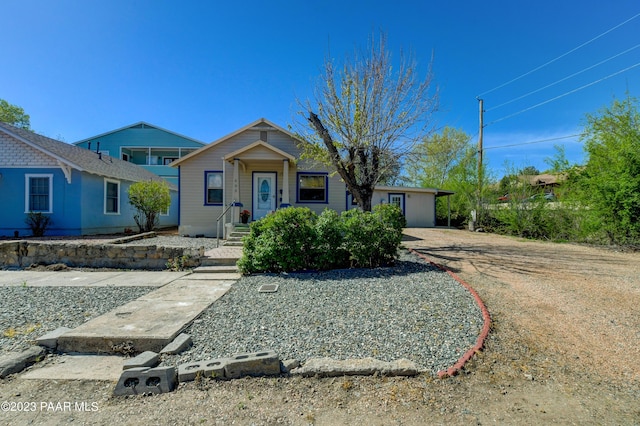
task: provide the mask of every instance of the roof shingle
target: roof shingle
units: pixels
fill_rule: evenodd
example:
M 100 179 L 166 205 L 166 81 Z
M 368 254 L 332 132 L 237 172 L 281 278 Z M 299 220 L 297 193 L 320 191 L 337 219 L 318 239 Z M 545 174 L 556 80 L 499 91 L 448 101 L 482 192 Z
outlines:
M 40 135 L 27 130 L 18 128 L 7 123 L 0 122 L 0 131 L 13 137 L 42 152 L 55 158 L 62 163 L 77 170 L 110 178 L 135 182 L 149 180 L 163 180 L 159 176 L 137 165 L 106 155 L 100 155 L 95 152 Z M 175 185 L 169 184 L 171 189 L 176 190 Z

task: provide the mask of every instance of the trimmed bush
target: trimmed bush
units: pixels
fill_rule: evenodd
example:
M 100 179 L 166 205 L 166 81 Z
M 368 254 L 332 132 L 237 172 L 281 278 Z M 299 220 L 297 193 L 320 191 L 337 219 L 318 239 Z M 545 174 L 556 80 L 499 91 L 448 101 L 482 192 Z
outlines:
M 365 212 L 354 209 L 339 215 L 334 211 L 327 209 L 319 217 L 309 209 L 291 207 L 279 210 L 251 224 L 250 235 L 245 237 L 243 255 L 238 262 L 239 270 L 244 273 L 296 271 L 305 270 L 324 270 L 348 267 L 376 267 L 394 263 L 402 237 L 402 230 L 406 222 L 399 208 L 394 205 L 382 205 L 374 208 L 374 212 Z
M 315 226 L 316 234 L 316 249 L 317 253 L 314 259 L 315 269 L 327 270 L 349 267 L 349 254 L 344 246 L 344 242 L 347 231 L 344 224 L 337 212 L 326 208 L 318 218 Z
M 251 224 L 249 236 L 245 237 L 245 243 L 242 256 L 238 263 L 239 269 L 245 273 L 258 272 L 277 272 L 310 269 L 315 253 L 316 233 L 314 227 L 317 217 L 309 208 L 283 208 Z
M 401 242 L 403 224 L 407 224 L 399 208 L 391 204 L 383 204 L 374 207 L 373 212 L 366 212 L 358 210 L 350 210 L 342 214 L 346 233 L 344 241 L 344 246 L 350 257 L 351 267 L 365 267 L 372 268 L 392 264 L 397 256 L 397 250 Z

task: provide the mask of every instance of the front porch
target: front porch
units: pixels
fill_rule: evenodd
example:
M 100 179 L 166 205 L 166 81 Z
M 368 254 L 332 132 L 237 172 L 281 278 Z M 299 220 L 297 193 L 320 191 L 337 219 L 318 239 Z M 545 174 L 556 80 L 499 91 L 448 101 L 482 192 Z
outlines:
M 249 145 L 223 156 L 222 186 L 231 190 L 223 192 L 224 205 L 232 207 L 223 216 L 224 235 L 226 239 L 233 238 L 229 229 L 240 225 L 240 213 L 245 210 L 249 212 L 249 220 L 258 220 L 279 208 L 290 206 L 291 167 L 295 165 L 295 157 L 261 140 L 259 140 Z M 228 182 L 230 177 L 230 188 Z

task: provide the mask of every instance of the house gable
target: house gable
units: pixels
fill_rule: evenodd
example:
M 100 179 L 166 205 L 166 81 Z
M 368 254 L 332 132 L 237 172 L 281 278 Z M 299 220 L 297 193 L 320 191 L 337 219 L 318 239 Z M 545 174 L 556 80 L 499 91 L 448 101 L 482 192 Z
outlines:
M 295 157 L 299 156 L 296 146 L 298 140 L 294 134 L 264 118 L 261 118 L 239 129 L 216 140 L 202 148 L 185 156 L 170 165 L 176 167 L 181 165 L 197 157 L 204 155 L 211 158 L 218 156 L 218 154 L 226 155 L 237 150 L 240 150 L 260 140 L 266 131 L 268 136 L 266 143 L 270 146 L 278 149 Z M 211 151 L 216 153 L 212 155 L 209 155 Z

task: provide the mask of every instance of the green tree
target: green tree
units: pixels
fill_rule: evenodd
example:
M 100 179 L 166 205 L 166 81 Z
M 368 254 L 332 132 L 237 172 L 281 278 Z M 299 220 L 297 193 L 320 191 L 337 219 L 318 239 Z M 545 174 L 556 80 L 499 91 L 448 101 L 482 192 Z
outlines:
M 584 198 L 600 229 L 606 236 L 610 243 L 621 244 L 638 244 L 640 240 L 640 180 L 640 115 L 638 111 L 636 99 L 628 97 L 624 100 L 614 100 L 611 106 L 604 108 L 596 114 L 587 114 L 583 139 L 588 157 L 587 163 L 580 177 Z
M 574 166 L 569 161 L 566 156 L 566 150 L 564 145 L 554 144 L 555 154 L 551 157 L 547 157 L 544 159 L 545 163 L 551 168 L 547 171 L 550 173 L 559 173 L 566 172 Z
M 417 145 L 407 161 L 407 171 L 410 181 L 415 185 L 422 187 L 431 187 L 442 188 L 449 179 L 450 172 L 461 162 L 465 159 L 471 140 L 470 136 L 462 130 L 445 126 L 441 132 L 425 138 Z
M 408 181 L 415 186 L 452 190 L 456 193 L 447 199 L 443 197 L 438 199 L 436 210 L 438 220 L 442 223 L 448 218 L 450 208 L 452 223 L 456 225 L 461 225 L 469 219 L 471 210 L 476 208 L 477 201 L 477 161 L 476 150 L 471 141 L 471 137 L 462 130 L 446 126 L 438 133 L 425 138 L 415 148 L 409 157 L 407 164 Z
M 324 73 L 316 90 L 314 104 L 306 103 L 304 124 L 299 127 L 309 129 L 299 135 L 306 143 L 300 144 L 304 158 L 311 158 L 335 169 L 364 211 L 370 211 L 372 206 L 371 200 L 375 186 L 383 180 L 389 181 L 393 170 L 399 170 L 398 163 L 430 129 L 431 116 L 437 109 L 438 92 L 432 93 L 431 66 L 424 79 L 419 78 L 415 62 L 402 56 L 398 66 L 394 65 L 386 45 L 386 38 L 382 33 L 378 39 L 371 37 L 368 47 L 364 52 L 356 53 L 339 68 L 329 59 L 325 60 Z
M 136 208 L 137 212 L 134 218 L 139 228 L 140 232 L 147 232 L 151 231 L 158 225 L 160 213 L 168 210 L 171 202 L 170 192 L 168 184 L 164 181 L 154 180 L 135 182 L 128 189 L 129 203 Z
M 525 166 L 519 173 L 520 175 L 524 175 L 533 176 L 540 174 L 540 171 L 534 166 Z
M 0 99 L 0 121 L 5 122 L 14 126 L 28 130 L 30 130 L 30 118 L 28 114 L 25 114 L 24 109 L 18 106 L 10 104 L 10 103 L 3 99 Z

